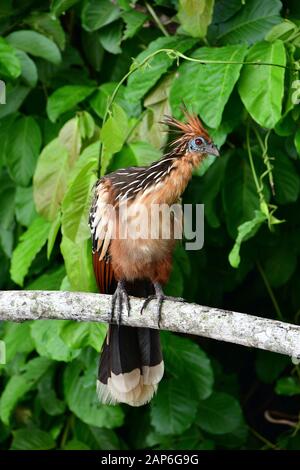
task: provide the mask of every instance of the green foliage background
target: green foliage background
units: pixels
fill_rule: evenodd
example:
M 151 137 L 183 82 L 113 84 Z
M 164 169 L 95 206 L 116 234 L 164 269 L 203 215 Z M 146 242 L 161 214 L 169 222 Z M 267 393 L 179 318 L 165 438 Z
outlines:
M 87 220 L 91 189 L 96 179 L 101 141 L 102 173 L 126 166 L 147 164 L 160 157 L 166 137 L 158 123 L 165 112 L 181 117 L 180 100 L 200 115 L 223 155 L 214 165 L 212 156 L 197 170 L 185 194 L 184 202 L 205 204 L 205 246 L 200 252 L 177 251 L 168 291 L 195 302 L 299 323 L 300 301 L 299 265 L 300 153 L 299 105 L 292 103 L 300 96 L 297 70 L 300 49 L 300 6 L 297 0 L 158 0 L 151 2 L 128 0 L 2 0 L 0 8 L 0 76 L 7 84 L 7 104 L 0 107 L 0 288 L 96 291 L 91 265 L 91 250 Z M 151 448 L 174 449 L 250 449 L 273 448 L 300 449 L 299 415 L 300 369 L 287 357 L 219 342 L 162 333 L 167 372 L 152 403 L 142 408 L 100 406 L 96 399 L 95 380 L 98 357 L 106 326 L 65 321 L 38 321 L 21 324 L 1 323 L 0 332 L 7 345 L 7 364 L 0 367 L 0 447 L 6 449 L 118 449 Z M 107 113 L 107 104 L 118 82 L 129 72 L 133 72 L 123 82 Z M 246 61 L 278 64 L 283 67 L 241 64 Z M 289 424 L 270 423 L 270 417 L 277 421 L 283 418 Z M 146 57 L 162 48 L 170 51 L 154 54 L 150 61 Z M 192 60 L 178 59 L 178 53 L 184 54 Z

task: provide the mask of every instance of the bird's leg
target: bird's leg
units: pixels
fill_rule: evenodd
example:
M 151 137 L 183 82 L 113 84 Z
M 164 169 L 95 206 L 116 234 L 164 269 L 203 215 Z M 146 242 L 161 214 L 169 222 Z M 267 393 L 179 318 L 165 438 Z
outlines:
M 121 281 L 118 281 L 117 287 L 112 297 L 111 309 L 111 321 L 113 322 L 115 318 L 115 312 L 118 311 L 117 323 L 121 325 L 123 310 L 124 302 L 126 303 L 127 311 L 129 316 L 130 310 L 130 300 L 127 292 L 126 289 L 125 281 L 123 280 L 119 280 Z
M 141 313 L 142 314 L 144 310 L 147 306 L 153 299 L 157 299 L 158 303 L 157 308 L 158 326 L 160 329 L 161 323 L 162 306 L 164 301 L 164 300 L 168 300 L 178 302 L 184 302 L 186 301 L 182 298 L 178 297 L 174 297 L 165 295 L 161 286 L 159 283 L 155 282 L 153 285 L 155 290 L 155 294 L 148 296 L 144 302 L 142 306 Z

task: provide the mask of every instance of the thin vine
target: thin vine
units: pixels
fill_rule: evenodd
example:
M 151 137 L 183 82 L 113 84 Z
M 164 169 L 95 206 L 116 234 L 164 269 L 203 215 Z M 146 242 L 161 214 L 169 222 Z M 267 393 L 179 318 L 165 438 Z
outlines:
M 120 88 L 123 84 L 129 77 L 133 73 L 139 69 L 141 69 L 149 64 L 150 60 L 154 57 L 162 53 L 164 53 L 169 57 L 176 60 L 177 66 L 179 66 L 180 59 L 182 59 L 191 62 L 198 63 L 203 65 L 207 64 L 240 65 L 257 65 L 272 66 L 287 69 L 291 69 L 291 67 L 286 65 L 277 64 L 268 62 L 256 61 L 228 61 L 216 60 L 200 59 L 191 57 L 184 54 L 176 50 L 167 48 L 163 48 L 153 52 L 145 57 L 141 62 L 134 60 L 129 70 L 122 78 L 118 83 L 115 88 L 112 94 L 108 99 L 103 120 L 103 126 L 111 112 L 111 108 L 114 101 Z M 100 178 L 101 172 L 101 163 L 103 155 L 103 146 L 100 140 L 99 160 L 98 167 L 98 175 Z M 295 64 L 296 69 L 298 64 Z

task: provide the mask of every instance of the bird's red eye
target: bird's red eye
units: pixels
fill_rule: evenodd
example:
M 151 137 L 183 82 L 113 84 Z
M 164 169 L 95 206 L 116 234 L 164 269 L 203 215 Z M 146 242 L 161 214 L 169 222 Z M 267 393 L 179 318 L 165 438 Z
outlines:
M 203 144 L 203 140 L 200 138 L 196 138 L 195 140 L 195 144 L 198 146 L 202 145 Z

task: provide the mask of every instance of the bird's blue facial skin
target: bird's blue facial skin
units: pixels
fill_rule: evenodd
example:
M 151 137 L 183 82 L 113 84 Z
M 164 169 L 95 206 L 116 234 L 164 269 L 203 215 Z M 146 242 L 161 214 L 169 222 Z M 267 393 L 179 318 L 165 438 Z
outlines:
M 188 144 L 188 148 L 189 152 L 203 152 L 205 149 L 205 145 L 207 145 L 207 143 L 204 138 L 200 136 L 190 140 Z

